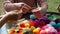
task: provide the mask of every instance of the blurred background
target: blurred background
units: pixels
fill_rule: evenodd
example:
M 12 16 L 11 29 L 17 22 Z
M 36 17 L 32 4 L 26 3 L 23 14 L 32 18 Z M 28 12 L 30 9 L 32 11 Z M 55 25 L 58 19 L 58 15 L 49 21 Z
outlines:
M 47 0 L 48 4 L 49 8 L 48 6 L 48 11 L 53 12 L 58 12 L 57 9 L 58 5 L 60 4 L 60 0 Z M 5 14 L 5 11 L 3 7 L 3 2 L 6 0 L 0 0 L 0 15 Z

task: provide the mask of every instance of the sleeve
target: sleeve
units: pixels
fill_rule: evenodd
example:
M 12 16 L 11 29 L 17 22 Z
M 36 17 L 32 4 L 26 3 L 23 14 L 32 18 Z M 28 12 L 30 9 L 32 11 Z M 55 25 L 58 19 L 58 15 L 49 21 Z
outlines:
M 1 28 L 0 30 L 0 34 L 9 34 L 7 32 L 6 25 L 5 23 Z
M 1 34 L 1 27 L 0 29 L 0 34 Z

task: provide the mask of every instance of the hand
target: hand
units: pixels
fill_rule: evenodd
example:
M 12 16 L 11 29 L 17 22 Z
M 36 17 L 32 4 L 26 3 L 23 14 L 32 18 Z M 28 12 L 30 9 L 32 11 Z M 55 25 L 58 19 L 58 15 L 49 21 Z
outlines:
M 20 2 L 22 3 L 15 3 L 15 4 L 18 8 L 16 9 L 21 10 L 22 10 L 24 15 L 26 13 L 29 12 L 29 10 L 33 9 L 28 5 L 24 3 Z
M 0 27 L 2 27 L 7 21 L 7 24 L 11 24 L 16 22 L 18 19 L 18 14 L 21 14 L 20 17 L 22 14 L 20 13 L 22 12 L 16 12 L 16 10 L 14 11 L 8 12 L 4 15 L 2 17 L 0 20 Z
M 25 4 L 24 5 L 22 8 L 23 14 L 30 12 L 31 8 L 32 9 L 29 5 Z
M 38 19 L 42 18 L 43 14 L 44 16 L 44 11 L 43 13 L 42 8 L 38 7 L 40 8 L 33 9 L 32 12 Z
M 20 18 L 22 16 L 22 12 L 19 13 L 19 11 L 18 13 L 16 9 L 15 11 L 7 12 L 3 17 L 7 19 L 5 20 L 9 20 L 12 19 L 10 20 L 16 19 L 17 21 L 18 17 L 18 14 L 20 14 Z

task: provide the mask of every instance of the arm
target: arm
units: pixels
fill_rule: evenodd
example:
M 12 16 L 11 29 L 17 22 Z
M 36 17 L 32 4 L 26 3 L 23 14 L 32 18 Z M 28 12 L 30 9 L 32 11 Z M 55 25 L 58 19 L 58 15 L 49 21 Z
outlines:
M 44 14 L 45 14 L 48 7 L 48 5 L 46 1 L 47 0 L 38 0 L 37 3 L 37 8 L 32 10 L 33 13 L 38 19 L 43 18 Z
M 23 2 L 17 3 L 13 2 L 16 0 L 6 0 L 4 3 L 4 7 L 6 11 L 8 11 L 19 10 L 22 8 L 24 9 L 22 9 L 23 11 L 23 13 L 27 13 L 31 8 L 31 7 L 24 3 Z M 23 7 L 23 6 L 24 6 L 25 7 Z
M 9 12 L 2 16 L 2 18 L 0 20 L 0 28 L 9 20 L 18 20 L 18 11 L 17 14 L 15 10 L 14 12 L 12 11 L 10 12 Z M 19 13 L 21 14 L 22 12 Z M 20 15 L 20 16 L 21 16 L 21 15 Z
M 15 1 L 11 0 L 6 0 L 4 3 L 4 8 L 6 11 L 10 11 L 20 9 L 20 8 L 23 3 L 12 3 Z
M 6 19 L 7 18 L 3 17 L 0 19 L 0 29 L 6 22 L 5 18 Z

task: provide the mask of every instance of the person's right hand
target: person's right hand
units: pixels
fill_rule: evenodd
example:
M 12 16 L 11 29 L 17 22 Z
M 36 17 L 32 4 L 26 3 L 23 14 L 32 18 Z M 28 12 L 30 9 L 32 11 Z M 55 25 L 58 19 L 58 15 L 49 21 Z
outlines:
M 23 12 L 16 12 L 16 10 L 14 11 L 8 12 L 5 14 L 4 14 L 0 20 L 0 29 L 7 21 L 7 24 L 11 24 L 16 22 L 15 21 L 19 20 L 18 19 L 18 15 L 19 13 L 21 18 L 22 14 L 21 13 Z M 10 22 L 11 22 L 12 23 L 10 23 Z
M 6 20 L 8 20 L 12 18 L 13 21 L 13 18 L 17 17 L 16 18 L 18 18 L 18 14 L 20 14 L 20 19 L 22 15 L 22 12 L 17 12 L 19 10 L 11 11 L 11 12 L 7 12 L 5 15 L 1 16 L 4 17 Z M 16 15 L 16 16 L 15 15 Z M 15 17 L 14 16 L 15 16 Z

